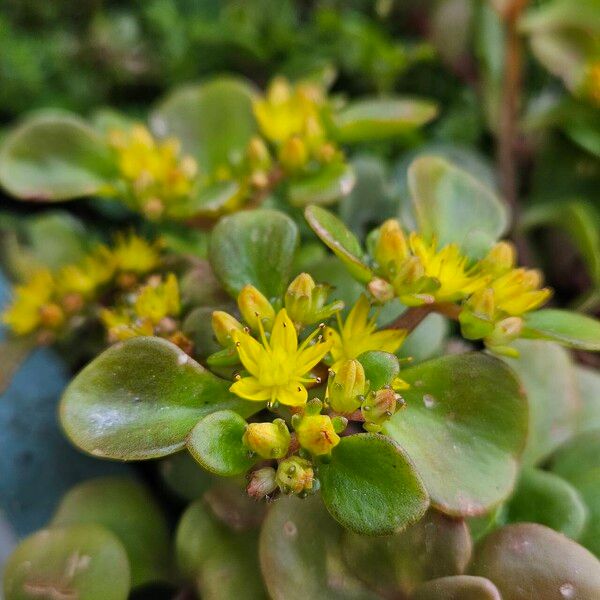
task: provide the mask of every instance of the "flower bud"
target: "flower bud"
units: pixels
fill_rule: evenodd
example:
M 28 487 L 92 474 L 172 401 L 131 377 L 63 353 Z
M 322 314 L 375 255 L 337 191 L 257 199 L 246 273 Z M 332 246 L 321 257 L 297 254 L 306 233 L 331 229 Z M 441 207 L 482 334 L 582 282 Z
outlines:
M 263 499 L 271 493 L 277 488 L 276 475 L 276 471 L 271 467 L 266 467 L 252 472 L 250 480 L 246 489 L 248 495 L 257 500 Z
M 400 265 L 409 255 L 409 250 L 407 241 L 398 221 L 394 219 L 389 219 L 382 224 L 379 230 L 379 235 L 375 246 L 374 257 L 376 261 L 383 273 L 389 276 L 396 273 Z
M 255 136 L 250 141 L 246 150 L 247 158 L 251 167 L 254 169 L 265 169 L 269 167 L 271 163 L 271 157 L 268 148 L 262 138 Z
M 516 262 L 516 250 L 513 244 L 507 241 L 501 241 L 494 245 L 482 262 L 485 270 L 490 272 L 495 275 L 498 275 L 507 271 L 513 268 Z
M 312 277 L 306 273 L 300 273 L 290 284 L 285 295 L 285 307 L 292 321 L 298 325 L 309 325 L 327 319 L 337 311 L 341 310 L 344 306 L 342 301 L 335 301 L 327 305 L 325 303 L 330 291 L 330 286 L 315 283 Z
M 40 316 L 40 320 L 43 326 L 52 329 L 57 328 L 63 324 L 65 317 L 64 313 L 60 306 L 54 303 L 50 303 L 42 306 L 39 311 Z
M 286 424 L 282 419 L 276 419 L 272 422 L 256 423 L 251 423 L 247 426 L 242 439 L 244 444 L 248 449 L 264 459 L 281 458 L 287 453 L 289 446 L 291 437 Z
M 485 288 L 474 293 L 469 299 L 467 303 L 468 307 L 475 315 L 483 317 L 490 320 L 493 319 L 495 312 L 495 303 L 494 292 L 492 288 Z
M 212 314 L 212 328 L 217 340 L 221 346 L 230 347 L 234 345 L 234 341 L 231 334 L 233 330 L 243 330 L 243 327 L 239 321 L 229 314 L 223 311 L 214 311 Z
M 497 322 L 492 332 L 486 339 L 486 343 L 490 346 L 503 346 L 510 343 L 520 336 L 523 329 L 523 319 L 519 317 L 509 317 Z
M 308 150 L 303 140 L 299 136 L 294 136 L 285 141 L 279 152 L 279 159 L 283 167 L 287 170 L 291 172 L 297 171 L 303 167 L 308 161 Z
M 361 407 L 361 411 L 364 418 L 367 430 L 372 431 L 379 431 L 384 422 L 392 416 L 396 410 L 397 404 L 401 397 L 391 388 L 383 388 L 371 394 L 364 401 Z
M 368 290 L 376 301 L 383 304 L 393 299 L 396 294 L 392 285 L 383 279 L 379 278 L 373 278 L 368 285 Z
M 340 413 L 350 413 L 358 409 L 366 391 L 366 380 L 363 366 L 358 360 L 352 359 L 343 362 L 339 367 L 333 376 L 330 376 L 328 390 L 328 396 L 329 402 L 333 410 Z
M 314 455 L 317 456 L 329 454 L 334 447 L 339 443 L 340 439 L 335 430 L 334 426 L 330 417 L 326 415 L 307 415 L 303 417 L 295 428 L 300 446 Z
M 251 329 L 256 331 L 260 330 L 259 323 L 263 325 L 266 330 L 270 331 L 275 317 L 275 310 L 265 296 L 256 288 L 249 284 L 242 288 L 237 300 L 240 311 L 245 321 Z
M 300 494 L 313 488 L 314 478 L 314 472 L 311 464 L 308 460 L 293 456 L 280 462 L 276 475 L 276 481 L 283 493 L 287 494 L 291 493 Z

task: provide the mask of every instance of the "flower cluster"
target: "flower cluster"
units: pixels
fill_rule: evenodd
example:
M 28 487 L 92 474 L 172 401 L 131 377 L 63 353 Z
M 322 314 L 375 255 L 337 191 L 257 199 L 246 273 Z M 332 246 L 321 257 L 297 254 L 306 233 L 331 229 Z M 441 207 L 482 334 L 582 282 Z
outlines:
M 137 285 L 141 278 L 160 266 L 160 249 L 158 243 L 150 243 L 132 234 L 118 236 L 113 247 L 98 244 L 78 263 L 64 266 L 54 273 L 47 269 L 35 271 L 28 280 L 14 288 L 14 298 L 2 315 L 2 320 L 14 334 L 20 336 L 36 334 L 40 343 L 49 343 L 74 326 L 78 325 L 86 315 L 93 313 L 94 305 L 109 289 L 116 288 L 126 291 Z
M 328 138 L 324 115 L 327 109 L 326 97 L 322 88 L 311 82 L 300 82 L 292 86 L 285 78 L 277 77 L 270 84 L 264 97 L 254 102 L 254 113 L 262 134 L 275 148 L 277 159 L 285 172 L 292 175 L 317 170 L 324 165 L 336 162 L 343 162 L 344 158 L 338 147 Z
M 375 298 L 383 302 L 396 296 L 408 306 L 444 304 L 456 304 L 463 335 L 469 339 L 483 339 L 488 347 L 500 353 L 515 353 L 506 345 L 519 336 L 523 327 L 522 315 L 543 305 L 550 298 L 551 290 L 544 287 L 540 271 L 516 267 L 516 252 L 511 243 L 503 241 L 496 244 L 483 259 L 474 262 L 462 254 L 457 244 L 450 244 L 439 248 L 435 240 L 426 240 L 414 231 L 407 237 L 397 220 L 388 220 L 375 233 L 371 241 L 376 276 L 369 284 L 369 289 Z
M 124 187 L 118 191 L 130 206 L 152 220 L 164 217 L 177 217 L 186 212 L 189 201 L 194 189 L 197 172 L 196 162 L 191 156 L 181 155 L 179 141 L 173 138 L 161 141 L 155 139 L 145 126 L 135 125 L 129 130 L 115 130 L 109 133 L 109 144 L 116 154 L 118 170 Z
M 242 439 L 251 456 L 268 461 L 278 461 L 277 468 L 269 466 L 254 471 L 248 488 L 249 495 L 263 497 L 278 489 L 282 492 L 303 495 L 317 490 L 318 461 L 326 459 L 338 443 L 349 419 L 364 423 L 367 431 L 380 431 L 383 424 L 404 402 L 393 388 L 402 387 L 400 379 L 381 389 L 371 389 L 363 367 L 356 357 L 371 350 L 396 352 L 406 333 L 394 330 L 376 331 L 375 317 L 369 317 L 370 305 L 366 296 L 361 296 L 343 323 L 339 315 L 343 302 L 326 303 L 330 287 L 316 284 L 310 275 L 302 272 L 289 286 L 279 310 L 255 287 L 247 284 L 238 295 L 238 308 L 245 325 L 232 315 L 222 311 L 214 311 L 212 321 L 215 338 L 225 348 L 207 359 L 210 366 L 230 365 L 236 369 L 230 391 L 246 400 L 265 403 L 269 409 L 288 418 L 277 418 L 270 422 L 249 423 Z M 338 327 L 327 327 L 324 322 L 336 314 Z M 324 399 L 309 398 L 310 391 Z

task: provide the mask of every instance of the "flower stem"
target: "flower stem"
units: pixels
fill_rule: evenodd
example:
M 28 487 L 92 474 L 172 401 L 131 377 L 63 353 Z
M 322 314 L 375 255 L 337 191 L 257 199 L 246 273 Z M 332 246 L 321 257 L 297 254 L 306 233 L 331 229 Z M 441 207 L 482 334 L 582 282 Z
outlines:
M 401 329 L 405 330 L 409 333 L 413 331 L 431 312 L 436 312 L 454 320 L 457 320 L 460 313 L 460 307 L 452 303 L 433 303 L 409 308 L 391 323 L 384 328 L 387 329 Z

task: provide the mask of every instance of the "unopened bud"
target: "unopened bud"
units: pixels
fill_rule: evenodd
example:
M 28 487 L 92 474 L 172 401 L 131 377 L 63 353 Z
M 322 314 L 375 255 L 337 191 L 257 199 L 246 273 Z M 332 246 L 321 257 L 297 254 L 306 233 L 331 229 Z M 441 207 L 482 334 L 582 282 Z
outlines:
M 489 271 L 493 274 L 497 275 L 505 272 L 513 268 L 516 262 L 516 250 L 513 244 L 507 241 L 502 241 L 495 244 L 483 260 L 484 269 Z
M 523 285 L 528 291 L 532 290 L 536 290 L 543 285 L 543 276 L 540 270 L 534 269 L 526 269 L 523 273 Z
M 519 337 L 523 329 L 523 319 L 519 317 L 509 317 L 497 322 L 491 334 L 487 339 L 486 337 L 486 343 L 490 346 L 504 346 Z
M 352 359 L 343 362 L 337 369 L 334 375 L 330 377 L 328 389 L 328 394 L 329 402 L 333 410 L 340 413 L 350 413 L 358 409 L 360 405 L 366 390 L 366 379 L 364 369 L 361 363 L 358 360 Z
M 42 306 L 39 312 L 42 325 L 47 328 L 54 329 L 60 326 L 64 322 L 65 316 L 63 311 L 59 305 L 54 303 L 50 303 Z
M 292 172 L 297 171 L 303 167 L 308 162 L 308 150 L 305 143 L 301 138 L 294 136 L 285 141 L 279 152 L 279 159 L 283 167 L 287 170 Z
M 225 347 L 230 347 L 234 345 L 234 341 L 231 334 L 235 330 L 242 331 L 243 327 L 239 321 L 229 314 L 223 311 L 214 311 L 212 314 L 212 328 L 218 343 Z
M 276 419 L 272 422 L 256 423 L 250 423 L 247 427 L 242 439 L 245 446 L 252 452 L 265 459 L 280 458 L 284 456 L 287 452 L 289 447 L 291 436 L 286 424 L 282 419 Z
M 142 210 L 144 216 L 150 220 L 157 220 L 161 218 L 164 212 L 165 208 L 164 204 L 160 198 L 154 197 L 150 199 L 143 205 Z
M 275 105 L 285 103 L 290 99 L 291 93 L 291 88 L 289 82 L 283 77 L 275 77 L 269 85 L 267 92 L 267 97 L 269 102 Z
M 257 500 L 263 499 L 271 493 L 277 488 L 276 471 L 271 467 L 266 467 L 252 472 L 250 480 L 246 489 L 249 496 Z
M 406 238 L 402 230 L 398 221 L 394 219 L 389 219 L 382 224 L 379 230 L 379 235 L 375 245 L 374 256 L 376 261 L 383 273 L 389 276 L 397 273 L 399 266 L 409 255 L 409 250 Z
M 373 278 L 368 285 L 368 290 L 375 300 L 380 303 L 383 304 L 393 299 L 396 294 L 392 285 L 383 279 L 379 278 Z
M 290 284 L 285 295 L 285 307 L 290 317 L 294 323 L 301 325 L 310 325 L 324 320 L 343 308 L 343 302 L 339 301 L 335 301 L 326 306 L 325 303 L 330 292 L 330 286 L 321 284 L 316 284 L 311 276 L 306 273 L 300 273 Z
M 268 148 L 262 138 L 255 136 L 250 141 L 246 150 L 248 161 L 253 169 L 264 169 L 269 167 L 271 163 L 271 157 Z
M 372 393 L 362 402 L 361 411 L 365 420 L 366 428 L 370 431 L 379 431 L 384 422 L 390 418 L 395 413 L 399 396 L 392 388 L 382 388 L 376 392 Z
M 336 150 L 334 145 L 330 143 L 325 143 L 318 148 L 316 155 L 319 162 L 326 164 L 330 163 L 334 159 L 336 154 Z
M 295 428 L 300 446 L 312 454 L 317 456 L 329 454 L 334 447 L 339 443 L 340 439 L 335 430 L 334 426 L 330 417 L 326 415 L 307 415 L 303 417 Z
M 287 494 L 291 493 L 300 494 L 313 488 L 314 478 L 314 472 L 311 464 L 308 460 L 293 456 L 280 462 L 276 475 L 276 481 L 283 493 Z
M 481 316 L 491 320 L 495 313 L 495 303 L 494 290 L 491 288 L 486 288 L 475 293 L 468 299 L 468 305 L 472 312 L 479 316 Z
M 263 325 L 266 330 L 270 331 L 275 317 L 275 310 L 265 296 L 256 288 L 249 284 L 242 288 L 237 300 L 240 311 L 245 321 L 249 327 L 256 331 L 260 330 L 259 323 Z

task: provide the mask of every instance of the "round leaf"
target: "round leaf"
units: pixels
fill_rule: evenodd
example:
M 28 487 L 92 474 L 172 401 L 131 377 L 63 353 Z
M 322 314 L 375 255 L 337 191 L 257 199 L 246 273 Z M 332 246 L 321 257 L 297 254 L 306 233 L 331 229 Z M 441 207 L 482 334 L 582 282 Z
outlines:
M 408 406 L 394 415 L 384 428 L 385 432 L 403 446 L 413 462 L 429 493 L 433 505 L 446 514 L 457 516 L 468 516 L 482 514 L 508 496 L 514 486 L 518 467 L 518 459 L 524 447 L 527 431 L 527 404 L 518 382 L 510 369 L 498 359 L 482 353 L 451 355 L 429 361 L 402 371 L 402 378 L 412 386 L 402 392 Z
M 523 337 L 539 338 L 558 342 L 569 347 L 583 350 L 600 351 L 600 321 L 591 317 L 569 311 L 554 309 L 544 309 L 530 313 L 525 316 L 525 327 L 523 333 Z
M 371 269 L 362 261 L 363 251 L 357 238 L 345 225 L 342 221 L 329 211 L 317 206 L 308 206 L 305 211 L 305 216 L 310 226 L 316 234 L 334 253 L 344 264 L 353 277 L 366 284 L 372 277 Z
M 224 287 L 233 297 L 237 296 L 245 284 L 251 284 L 258 288 L 267 298 L 274 298 L 282 295 L 290 277 L 293 258 L 298 242 L 298 229 L 295 223 L 283 213 L 269 209 L 260 209 L 251 211 L 240 212 L 222 219 L 214 229 L 210 241 L 209 258 L 214 272 L 220 279 Z
M 369 382 L 371 390 L 378 390 L 387 385 L 390 385 L 401 369 L 397 357 L 393 354 L 381 351 L 369 351 L 362 354 L 357 358 L 364 368 L 366 378 Z
M 413 161 L 408 170 L 408 182 L 419 230 L 426 236 L 435 236 L 440 244 L 457 243 L 463 251 L 474 258 L 480 258 L 508 227 L 509 215 L 506 206 L 494 192 L 467 172 L 437 156 L 421 156 Z
M 438 578 L 424 583 L 417 588 L 411 597 L 411 600 L 503 600 L 499 592 L 495 585 L 490 581 L 482 577 L 462 575 Z
M 125 460 L 139 460 L 159 457 L 175 452 L 184 446 L 187 435 L 201 418 L 218 410 L 233 409 L 247 416 L 259 409 L 261 405 L 240 400 L 228 391 L 230 383 L 212 375 L 176 346 L 162 339 L 154 337 L 140 337 L 116 344 L 97 357 L 74 378 L 62 396 L 60 412 L 62 425 L 68 437 L 81 449 L 96 456 Z
M 352 102 L 333 116 L 336 138 L 343 143 L 349 143 L 376 140 L 388 139 L 400 136 L 417 128 L 432 120 L 437 116 L 438 110 L 436 103 L 426 100 L 392 97 L 386 98 L 368 98 Z
M 11 194 L 23 200 L 50 201 L 63 200 L 95 194 L 115 176 L 115 164 L 107 145 L 97 133 L 78 117 L 65 114 L 46 114 L 31 118 L 18 127 L 5 139 L 0 152 L 0 184 Z
M 238 414 L 230 410 L 224 410 L 215 412 L 207 416 L 197 423 L 190 433 L 187 440 L 187 449 L 201 466 L 210 472 L 224 477 L 238 475 L 247 471 L 255 463 L 241 440 L 247 425 L 245 420 Z
M 407 596 L 422 582 L 438 577 L 463 573 L 471 557 L 471 541 L 469 531 L 464 521 L 447 517 L 436 511 L 429 511 L 424 518 L 404 531 L 392 536 L 368 537 L 348 532 L 344 537 L 343 546 L 344 559 L 353 573 L 357 574 L 368 586 L 387 598 L 400 595 Z
M 365 588 L 344 565 L 341 555 L 341 529 L 325 511 L 317 495 L 303 500 L 293 497 L 284 497 L 271 505 L 261 531 L 259 544 L 262 572 L 270 597 L 274 600 L 301 600 L 323 598 L 330 600 L 377 600 L 381 597 Z
M 4 591 L 6 600 L 35 600 L 41 598 L 76 598 L 80 600 L 124 600 L 128 597 L 130 585 L 130 571 L 126 552 L 116 536 L 101 526 L 89 524 L 80 524 L 42 530 L 28 537 L 20 543 L 7 561 L 4 574 Z
M 497 586 L 503 600 L 528 600 L 532 598 L 543 598 L 544 600 L 589 599 L 600 597 L 600 562 L 590 553 L 581 546 L 564 536 L 542 525 L 526 523 L 510 525 L 498 530 L 487 537 L 478 548 L 478 552 L 470 570 L 472 574 L 488 578 Z
M 75 486 L 64 496 L 51 522 L 52 526 L 63 526 L 87 523 L 94 523 L 105 527 L 117 536 L 126 549 L 131 569 L 131 581 L 133 588 L 150 582 L 168 579 L 171 554 L 169 530 L 164 515 L 146 488 L 134 480 L 117 477 L 107 477 L 90 480 Z
M 536 469 L 527 469 L 522 473 L 515 493 L 507 505 L 507 522 L 533 522 L 545 525 L 577 541 L 583 530 L 587 516 L 587 509 L 581 497 L 575 488 L 560 477 L 551 473 Z
M 214 484 L 215 478 L 200 467 L 187 451 L 183 451 L 167 457 L 160 462 L 159 467 L 159 472 L 162 480 L 170 491 L 184 500 L 190 502 L 199 498 Z
M 316 173 L 290 183 L 288 190 L 289 201 L 293 206 L 304 207 L 310 204 L 325 205 L 333 204 L 350 193 L 357 181 L 352 167 L 344 163 L 335 163 L 324 167 Z
M 150 123 L 155 133 L 162 137 L 174 136 L 181 141 L 183 151 L 194 156 L 203 172 L 213 173 L 216 169 L 240 158 L 251 138 L 256 133 L 256 123 L 253 115 L 252 104 L 255 91 L 249 82 L 241 78 L 221 77 L 200 84 L 186 86 L 172 92 L 155 110 L 151 116 Z
M 195 582 L 197 590 L 203 600 L 263 600 L 267 598 L 261 578 L 258 562 L 257 534 L 255 530 L 235 533 L 215 518 L 203 500 L 198 500 L 189 506 L 183 515 L 177 528 L 176 539 L 176 548 L 177 560 L 181 571 Z
M 364 433 L 343 438 L 333 451 L 331 461 L 320 466 L 321 494 L 326 508 L 336 520 L 346 528 L 359 533 L 370 535 L 383 535 L 397 532 L 421 518 L 428 506 L 427 494 L 412 464 L 401 448 L 384 436 Z

